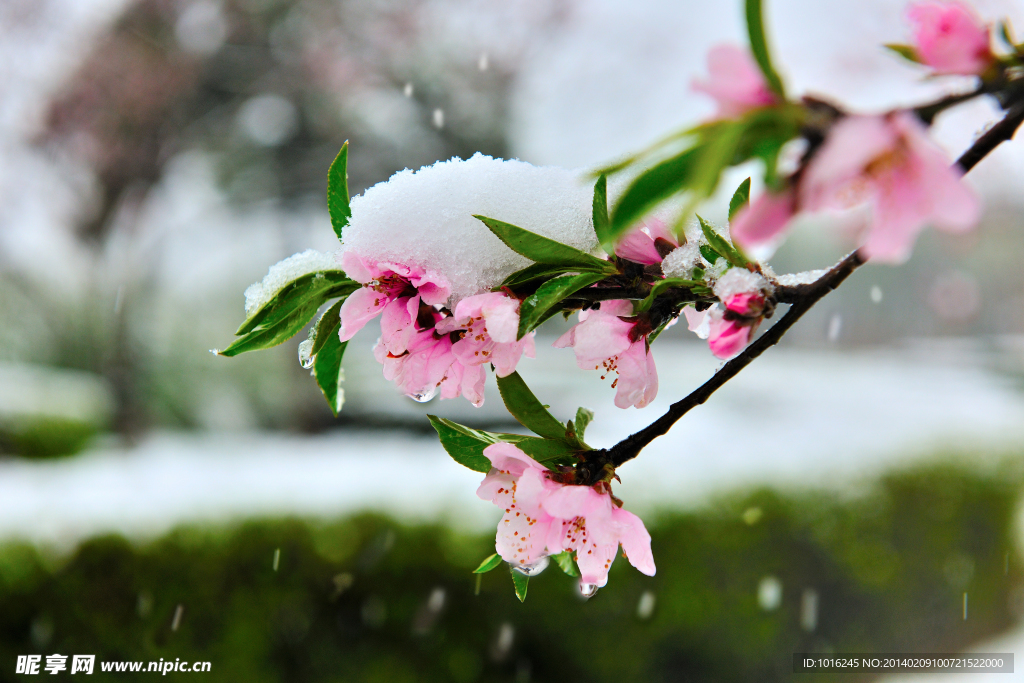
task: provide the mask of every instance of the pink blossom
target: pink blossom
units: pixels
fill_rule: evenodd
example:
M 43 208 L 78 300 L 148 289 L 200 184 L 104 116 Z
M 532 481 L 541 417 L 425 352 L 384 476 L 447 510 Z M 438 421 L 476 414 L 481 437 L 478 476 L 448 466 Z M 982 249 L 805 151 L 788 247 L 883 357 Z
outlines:
M 795 211 L 795 194 L 790 188 L 778 194 L 766 192 L 740 210 L 730 223 L 730 234 L 736 244 L 744 248 L 757 246 L 771 241 L 788 223 Z
M 414 266 L 392 263 L 378 263 L 366 260 L 349 251 L 342 254 L 342 264 L 348 276 L 364 286 L 350 295 L 340 309 L 341 326 L 339 333 L 342 341 L 348 341 L 370 320 L 380 313 L 393 301 L 399 297 L 417 294 L 426 304 L 443 305 L 449 297 L 450 289 L 445 278 L 433 272 Z
M 547 556 L 567 550 L 574 551 L 581 574 L 581 584 L 606 585 L 609 570 L 620 545 L 631 564 L 646 575 L 653 576 L 656 570 L 650 545 L 650 537 L 639 517 L 617 506 L 606 483 L 590 486 L 567 484 L 555 480 L 556 475 L 542 466 L 513 444 L 499 443 L 487 447 L 483 452 L 491 461 L 492 467 L 476 493 L 480 497 L 505 509 L 496 534 L 496 549 L 504 560 L 516 566 L 527 567 Z
M 811 211 L 845 208 L 864 202 L 870 203 L 873 216 L 864 241 L 863 252 L 867 257 L 897 264 L 908 259 L 917 235 L 927 222 L 949 232 L 961 232 L 971 229 L 979 219 L 980 207 L 975 195 L 961 180 L 961 170 L 950 167 L 946 154 L 928 139 L 924 125 L 909 112 L 882 116 L 850 116 L 839 121 L 808 165 L 800 184 L 799 199 L 801 208 Z
M 451 351 L 452 343 L 448 335 L 438 335 L 434 329 L 436 313 L 426 313 L 429 325 L 422 326 L 420 297 L 404 297 L 395 300 L 386 307 L 382 319 L 382 336 L 373 350 L 375 358 L 384 366 L 384 378 L 394 382 L 403 393 L 417 400 L 424 401 L 432 398 L 448 375 L 455 358 Z M 423 304 L 428 311 L 435 310 Z M 450 387 L 447 394 L 453 394 Z
M 575 353 L 578 366 L 583 369 L 596 369 L 619 374 L 612 384 L 617 390 L 614 403 L 617 407 L 624 408 L 632 406 L 639 408 L 645 407 L 656 397 L 658 386 L 657 372 L 647 341 L 647 331 L 642 333 L 637 321 L 623 319 L 632 315 L 632 303 L 624 300 L 602 302 L 599 309 L 584 311 L 579 314 L 580 322 L 553 343 L 556 348 L 572 347 Z
M 709 77 L 707 81 L 692 80 L 691 85 L 693 89 L 709 95 L 716 100 L 718 107 L 715 118 L 730 118 L 739 116 L 750 110 L 776 103 L 777 99 L 768 86 L 758 66 L 748 51 L 732 45 L 719 45 L 710 50 L 707 58 Z
M 765 309 L 767 282 L 762 276 L 742 269 L 734 268 L 726 272 L 715 285 L 715 291 L 722 303 L 702 312 L 689 308 L 683 309 L 690 330 L 695 332 L 701 339 L 706 339 L 713 354 L 718 358 L 727 359 L 734 357 L 749 343 L 761 320 Z
M 500 292 L 491 292 L 464 298 L 455 308 L 454 315 L 439 322 L 436 329 L 443 334 L 458 332 L 459 337 L 452 349 L 456 357 L 466 367 L 490 363 L 494 365 L 497 376 L 504 377 L 512 373 L 524 353 L 529 357 L 534 357 L 534 333 L 532 332 L 517 341 L 520 302 Z
M 654 218 L 650 218 L 632 228 L 616 247 L 615 252 L 616 256 L 631 261 L 645 265 L 660 263 L 668 252 L 679 246 L 678 240 L 661 220 Z
M 991 65 L 994 58 L 991 51 L 988 28 L 968 5 L 958 2 L 927 1 L 914 4 L 909 7 L 907 16 L 914 25 L 914 46 L 921 61 L 939 74 L 979 75 Z

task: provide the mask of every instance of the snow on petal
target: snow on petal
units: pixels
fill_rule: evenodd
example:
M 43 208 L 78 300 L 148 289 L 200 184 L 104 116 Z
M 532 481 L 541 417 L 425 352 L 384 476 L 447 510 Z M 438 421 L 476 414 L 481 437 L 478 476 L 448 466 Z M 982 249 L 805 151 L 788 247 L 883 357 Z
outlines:
M 442 275 L 450 287 L 449 303 L 453 305 L 463 298 L 491 290 L 512 273 L 531 264 L 528 259 L 510 250 L 473 215 L 481 215 L 504 221 L 587 252 L 596 252 L 599 246 L 592 222 L 592 185 L 582 173 L 555 167 L 539 167 L 516 160 L 501 160 L 478 154 L 467 160 L 455 158 L 416 170 L 403 170 L 351 200 L 351 218 L 343 233 L 343 249 L 375 262 L 402 262 Z M 422 285 L 416 285 L 425 301 L 437 304 Z

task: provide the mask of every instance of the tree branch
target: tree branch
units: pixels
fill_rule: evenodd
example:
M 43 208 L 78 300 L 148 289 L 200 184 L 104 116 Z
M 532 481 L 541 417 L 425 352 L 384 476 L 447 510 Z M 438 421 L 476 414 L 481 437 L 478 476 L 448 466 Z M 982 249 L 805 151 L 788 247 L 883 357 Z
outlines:
M 766 350 L 777 343 L 796 322 L 821 299 L 837 287 L 857 268 L 866 261 L 856 250 L 842 260 L 803 292 L 803 296 L 795 302 L 785 316 L 739 355 L 728 362 L 708 381 L 685 398 L 672 405 L 668 411 L 653 423 L 620 442 L 607 451 L 605 460 L 616 467 L 633 458 L 647 445 L 656 438 L 666 433 L 674 423 L 693 408 L 704 403 L 710 396 Z
M 634 458 L 654 439 L 668 432 L 677 421 L 693 408 L 704 403 L 707 399 L 771 346 L 777 344 L 793 325 L 819 301 L 836 288 L 867 260 L 856 250 L 844 258 L 814 283 L 781 289 L 777 294 L 779 302 L 792 304 L 786 315 L 739 355 L 728 362 L 709 380 L 683 399 L 673 404 L 665 414 L 643 429 L 627 437 L 611 448 L 592 452 L 577 466 L 577 481 L 584 484 L 597 482 L 603 474 L 605 464 L 617 467 Z M 1024 102 L 1019 102 L 1010 107 L 1005 117 L 977 140 L 955 163 L 965 174 L 1003 142 L 1010 140 L 1024 121 Z M 960 96 L 955 96 L 932 106 L 939 110 L 954 103 Z M 924 112 L 924 116 L 935 115 L 931 112 Z

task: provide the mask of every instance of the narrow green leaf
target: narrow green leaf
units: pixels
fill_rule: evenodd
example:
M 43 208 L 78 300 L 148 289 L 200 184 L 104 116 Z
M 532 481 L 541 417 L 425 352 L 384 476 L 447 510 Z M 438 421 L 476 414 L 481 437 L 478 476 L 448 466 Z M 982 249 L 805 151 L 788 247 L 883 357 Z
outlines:
M 350 200 L 347 178 L 348 141 L 346 141 L 328 171 L 327 202 L 332 225 L 338 239 L 342 239 L 342 232 L 351 217 Z
M 488 572 L 492 570 L 501 564 L 502 559 L 499 555 L 495 553 L 484 559 L 478 567 L 478 568 L 473 571 L 474 574 L 480 574 Z
M 747 177 L 739 186 L 731 198 L 729 205 L 729 210 L 728 217 L 731 222 L 735 216 L 742 208 L 748 204 L 751 182 L 751 178 Z
M 605 278 L 605 273 L 584 272 L 574 275 L 562 275 L 547 281 L 539 287 L 535 293 L 527 297 L 520 306 L 520 318 L 517 338 L 521 338 L 534 329 L 545 319 L 544 315 L 555 305 L 570 295 Z
M 1006 45 L 1012 49 L 1016 50 L 1017 48 L 1013 34 L 1012 28 L 1008 19 L 1004 19 L 999 22 L 998 29 L 998 33 Z
M 261 327 L 268 327 L 288 316 L 295 308 L 317 298 L 321 304 L 333 297 L 346 296 L 362 285 L 349 279 L 344 272 L 339 269 L 305 274 L 285 284 L 255 312 L 243 322 L 235 332 L 236 336 L 245 334 Z
M 312 373 L 316 381 L 335 416 L 340 412 L 344 403 L 344 391 L 341 385 L 344 379 L 344 373 L 342 367 L 342 360 L 348 342 L 341 342 L 338 334 L 332 330 L 326 336 L 326 340 L 316 354 L 312 369 Z
M 641 301 L 638 307 L 638 311 L 646 311 L 650 309 L 656 297 L 666 290 L 671 288 L 706 289 L 704 282 L 680 278 L 665 278 L 654 283 L 649 294 L 645 299 Z
M 762 0 L 746 0 L 746 20 L 751 49 L 757 63 L 761 70 L 770 89 L 781 99 L 785 99 L 784 88 L 781 79 L 772 65 L 763 22 L 762 7 Z
M 313 345 L 310 351 L 311 355 L 316 355 L 332 335 L 337 336 L 335 333 L 340 326 L 340 309 L 346 299 L 341 299 L 334 304 L 322 315 L 317 323 L 312 329 L 312 337 L 314 341 Z
M 746 267 L 748 261 L 735 247 L 713 229 L 701 216 L 697 215 L 701 228 L 710 247 L 716 252 L 728 260 L 731 265 L 738 267 Z
M 521 286 L 541 279 L 546 280 L 572 271 L 564 266 L 554 266 L 542 263 L 535 263 L 510 275 L 502 282 L 501 287 L 507 287 L 515 289 Z
M 582 440 L 585 438 L 585 431 L 593 419 L 594 413 L 587 409 L 580 407 L 577 411 L 575 421 L 575 428 L 578 438 Z
M 272 347 L 293 337 L 312 319 L 323 304 L 336 297 L 346 297 L 361 285 L 348 279 L 342 271 L 323 271 L 305 275 L 287 284 L 272 298 L 242 324 L 236 332 L 239 338 L 217 354 L 230 357 L 246 352 Z
M 592 214 L 593 223 L 598 239 L 604 244 L 610 240 L 609 234 L 611 230 L 611 224 L 608 210 L 607 189 L 607 175 L 601 174 L 598 178 L 594 188 Z
M 518 434 L 494 433 L 470 428 L 437 416 L 427 415 L 428 419 L 437 432 L 441 443 L 444 448 L 455 461 L 475 471 L 486 473 L 491 469 L 490 461 L 483 453 L 484 449 L 495 443 L 505 442 L 514 444 L 541 464 L 550 468 L 560 465 L 574 465 L 578 459 L 579 449 L 563 441 Z
M 703 257 L 712 265 L 716 263 L 719 258 L 721 258 L 719 254 L 712 249 L 707 245 L 700 245 L 699 250 Z
M 529 577 L 522 573 L 510 568 L 515 591 L 516 595 L 521 602 L 525 602 L 528 587 Z
M 551 556 L 551 557 L 563 571 L 567 575 L 578 578 L 580 574 L 575 565 L 570 551 L 565 551 Z
M 612 212 L 611 227 L 605 241 L 614 240 L 624 233 L 646 214 L 649 210 L 664 200 L 688 188 L 701 150 L 701 146 L 694 146 L 656 165 L 636 178 L 618 200 Z
M 705 133 L 705 142 L 701 147 L 689 183 L 692 190 L 701 198 L 710 196 L 717 187 L 722 171 L 728 167 L 743 160 L 737 153 L 751 124 L 750 120 L 744 119 L 739 121 L 722 121 L 719 126 Z
M 538 437 L 508 434 L 500 434 L 501 440 L 513 443 L 533 459 L 551 469 L 555 468 L 560 465 L 575 465 L 578 460 L 579 448 L 561 439 L 557 440 Z
M 505 377 L 497 377 L 497 382 L 500 394 L 507 409 L 518 422 L 538 435 L 551 439 L 564 440 L 565 426 L 551 414 L 532 392 L 517 371 Z
M 610 273 L 616 272 L 614 265 L 577 249 L 511 224 L 479 215 L 473 216 L 480 220 L 500 239 L 511 249 L 537 263 L 570 267 L 582 271 L 594 271 Z
M 500 441 L 486 432 L 478 431 L 436 416 L 428 415 L 428 419 L 437 432 L 442 446 L 455 461 L 475 471 L 485 473 L 489 472 L 491 467 L 490 459 L 483 455 L 483 451 L 487 446 Z
M 911 62 L 920 64 L 922 60 L 913 46 L 901 44 L 885 44 L 884 47 L 900 57 Z

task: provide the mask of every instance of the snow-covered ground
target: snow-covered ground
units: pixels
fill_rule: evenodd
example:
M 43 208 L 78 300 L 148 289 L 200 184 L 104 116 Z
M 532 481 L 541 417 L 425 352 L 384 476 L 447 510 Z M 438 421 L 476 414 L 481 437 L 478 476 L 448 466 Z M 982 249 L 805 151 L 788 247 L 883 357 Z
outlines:
M 757 484 L 850 488 L 883 471 L 943 453 L 1004 454 L 1024 445 L 1024 397 L 1009 378 L 984 369 L 991 357 L 969 343 L 841 353 L 773 349 L 619 472 L 623 480 L 616 490 L 632 510 L 696 505 L 719 492 Z M 325 516 L 375 509 L 407 519 L 443 519 L 465 528 L 483 529 L 492 525 L 497 511 L 473 495 L 481 476 L 452 462 L 433 438 L 398 432 L 338 430 L 313 437 L 275 433 L 154 433 L 133 447 L 103 444 L 73 458 L 53 461 L 0 460 L 0 538 L 20 537 L 65 548 L 90 535 L 112 531 L 145 538 L 184 522 L 219 522 L 251 516 L 291 514 Z M 567 417 L 581 404 L 598 413 L 586 439 L 594 446 L 608 445 L 643 425 L 714 372 L 717 363 L 702 345 L 670 341 L 655 348 L 662 388 L 656 403 L 644 411 L 615 409 L 611 404 L 613 391 L 593 373 L 578 371 L 552 351 L 520 365 L 523 376 L 558 416 Z M 348 406 L 365 414 L 398 405 L 409 415 L 423 410 L 466 420 L 473 409 L 463 400 L 421 405 L 398 397 L 382 382 L 354 386 Z M 493 419 L 502 413 L 499 397 L 491 395 L 479 417 Z M 350 356 L 355 372 L 380 372 L 376 363 Z

